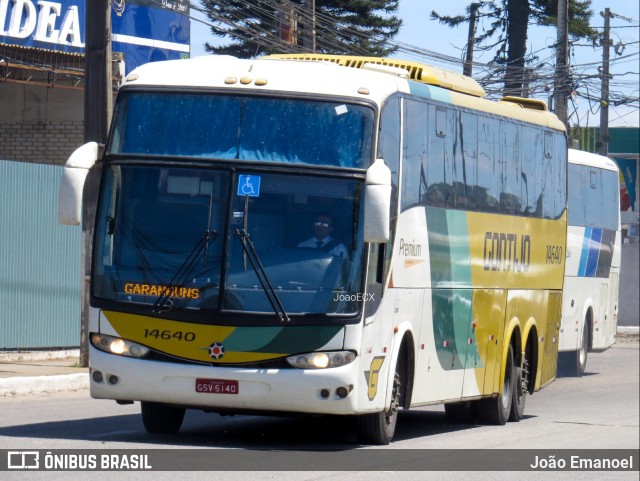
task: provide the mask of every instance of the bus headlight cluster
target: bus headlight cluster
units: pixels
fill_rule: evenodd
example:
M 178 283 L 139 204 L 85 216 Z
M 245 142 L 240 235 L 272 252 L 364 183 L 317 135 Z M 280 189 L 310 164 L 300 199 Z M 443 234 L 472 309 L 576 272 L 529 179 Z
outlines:
M 93 346 L 105 352 L 131 357 L 135 357 L 139 358 L 147 355 L 150 349 L 147 347 L 131 341 L 116 337 L 103 334 L 95 333 L 91 335 L 91 342 Z
M 350 351 L 335 351 L 333 352 L 317 352 L 293 355 L 287 357 L 287 360 L 291 366 L 302 369 L 318 369 L 338 367 L 351 363 L 355 360 L 355 354 Z

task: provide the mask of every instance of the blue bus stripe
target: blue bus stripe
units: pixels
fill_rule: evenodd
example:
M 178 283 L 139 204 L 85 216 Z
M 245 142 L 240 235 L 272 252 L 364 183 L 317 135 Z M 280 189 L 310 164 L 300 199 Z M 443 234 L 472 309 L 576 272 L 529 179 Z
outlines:
M 592 231 L 591 239 L 587 264 L 585 275 L 588 277 L 595 277 L 597 271 L 597 267 L 601 244 L 602 236 L 602 228 L 593 228 Z
M 580 259 L 580 262 L 578 272 L 578 277 L 584 277 L 586 269 L 588 255 L 590 243 L 591 235 L 592 228 L 586 227 L 584 232 L 583 243 Z

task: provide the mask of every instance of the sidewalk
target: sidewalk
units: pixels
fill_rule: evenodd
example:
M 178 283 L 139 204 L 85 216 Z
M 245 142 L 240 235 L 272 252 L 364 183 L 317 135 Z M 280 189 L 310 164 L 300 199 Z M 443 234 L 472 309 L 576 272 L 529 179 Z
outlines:
M 89 387 L 88 368 L 79 367 L 79 349 L 73 350 L 24 352 L 0 352 L 0 398 L 8 396 L 81 390 Z
M 64 351 L 18 352 L 0 352 L 0 398 L 9 396 L 29 394 L 40 394 L 88 389 L 89 383 L 88 368 L 79 367 L 79 350 L 68 350 Z M 618 327 L 617 343 L 630 342 L 638 342 L 639 336 L 639 327 Z

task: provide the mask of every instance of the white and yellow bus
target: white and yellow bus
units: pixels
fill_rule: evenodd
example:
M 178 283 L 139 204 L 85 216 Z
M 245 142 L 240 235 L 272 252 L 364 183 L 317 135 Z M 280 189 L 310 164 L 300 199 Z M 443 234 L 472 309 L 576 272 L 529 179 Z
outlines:
M 119 91 L 107 146 L 88 143 L 71 155 L 61 182 L 59 216 L 62 223 L 79 222 L 79 189 L 94 162 L 102 173 L 92 264 L 90 330 L 91 396 L 123 402 L 141 401 L 142 418 L 148 432 L 178 432 L 186 409 L 244 413 L 279 412 L 354 416 L 362 442 L 385 445 L 393 438 L 398 410 L 444 402 L 449 418 L 499 424 L 522 418 L 526 396 L 555 380 L 566 242 L 566 143 L 564 127 L 541 101 L 511 98 L 490 102 L 475 80 L 424 65 L 392 59 L 303 55 L 245 60 L 217 57 L 146 64 L 130 74 Z
M 615 343 L 617 324 L 619 277 L 621 262 L 621 236 L 619 170 L 614 161 L 606 157 L 569 148 L 568 219 L 567 252 L 562 319 L 559 348 L 559 369 L 568 375 L 583 376 L 589 351 L 604 351 Z

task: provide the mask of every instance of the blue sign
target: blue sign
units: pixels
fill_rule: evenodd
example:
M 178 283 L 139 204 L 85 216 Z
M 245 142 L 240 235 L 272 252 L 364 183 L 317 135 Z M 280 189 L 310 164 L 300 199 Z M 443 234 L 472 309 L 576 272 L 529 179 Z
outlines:
M 190 48 L 190 17 L 189 2 L 185 0 L 112 0 L 112 51 L 124 53 L 127 73 L 142 64 L 152 61 L 183 58 L 189 56 Z M 0 43 L 83 54 L 85 46 L 86 14 L 85 0 L 0 0 Z
M 259 197 L 260 191 L 260 187 L 261 177 L 256 175 L 239 175 L 237 194 L 238 196 Z
M 145 63 L 162 60 L 171 60 L 189 57 L 190 49 L 190 19 L 189 2 L 185 0 L 117 0 L 112 2 L 113 7 L 112 24 L 112 51 L 117 52 L 122 52 L 125 56 L 126 73 Z
M 0 0 L 0 43 L 72 52 L 82 52 L 85 45 L 85 0 L 64 0 L 40 2 L 36 0 Z
M 628 197 L 627 201 L 629 205 L 624 205 L 626 200 L 621 198 L 621 210 L 625 211 L 629 209 L 633 210 L 635 206 L 636 180 L 637 175 L 636 168 L 636 158 L 630 158 L 612 157 L 618 166 L 621 174 L 623 178 L 626 189 L 626 194 Z

